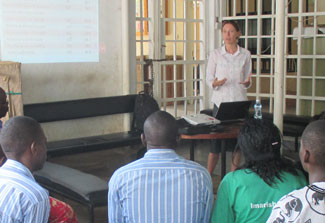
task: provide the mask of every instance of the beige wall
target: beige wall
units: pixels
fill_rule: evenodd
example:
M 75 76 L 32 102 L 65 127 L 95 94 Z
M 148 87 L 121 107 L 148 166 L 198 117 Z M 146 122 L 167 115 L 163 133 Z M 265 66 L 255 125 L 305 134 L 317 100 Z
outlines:
M 325 1 L 323 0 L 318 0 L 318 10 L 316 11 L 324 12 L 325 10 Z M 318 19 L 318 23 L 316 23 L 320 26 L 325 26 L 325 16 L 320 16 L 316 19 Z
M 22 64 L 22 82 L 23 104 L 56 101 L 110 96 L 123 94 L 122 61 L 122 23 L 121 25 L 122 16 L 121 9 L 122 5 L 121 1 L 113 1 L 99 0 L 99 29 L 100 61 L 97 63 L 64 63 L 42 64 Z M 118 115 L 107 117 L 101 117 L 49 123 L 43 125 L 49 141 L 50 140 L 79 137 L 121 131 L 123 127 L 123 116 Z

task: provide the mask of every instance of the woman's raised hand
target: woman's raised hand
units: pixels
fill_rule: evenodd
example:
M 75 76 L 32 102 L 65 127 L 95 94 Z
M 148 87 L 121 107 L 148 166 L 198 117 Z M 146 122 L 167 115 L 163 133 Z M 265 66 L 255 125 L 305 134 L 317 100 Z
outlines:
M 217 87 L 218 86 L 222 86 L 227 80 L 227 78 L 224 78 L 220 80 L 219 81 L 217 77 L 216 77 L 213 82 L 212 84 L 213 88 Z

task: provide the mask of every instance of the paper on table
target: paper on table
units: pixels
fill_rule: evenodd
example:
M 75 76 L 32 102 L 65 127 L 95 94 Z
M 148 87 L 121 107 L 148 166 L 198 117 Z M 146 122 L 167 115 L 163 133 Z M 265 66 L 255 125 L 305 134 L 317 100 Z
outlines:
M 217 119 L 211 116 L 204 114 L 196 114 L 194 115 L 190 115 L 182 116 L 187 122 L 193 125 L 206 124 L 204 125 L 213 124 L 220 124 L 220 121 Z

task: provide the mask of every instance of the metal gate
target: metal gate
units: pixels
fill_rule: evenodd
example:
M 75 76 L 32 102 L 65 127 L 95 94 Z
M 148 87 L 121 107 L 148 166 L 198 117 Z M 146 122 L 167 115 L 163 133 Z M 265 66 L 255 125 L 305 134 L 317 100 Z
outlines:
M 205 85 L 204 83 L 205 61 L 204 28 L 204 21 L 205 1 L 195 0 L 191 1 L 187 0 L 136 0 L 136 33 L 137 91 L 144 91 L 152 93 L 163 109 L 178 117 L 185 114 L 198 113 L 200 109 L 200 102 L 202 105 Z
M 325 1 L 321 0 L 285 0 L 286 10 L 286 21 L 284 25 L 286 31 L 285 52 L 285 68 L 283 100 L 284 108 L 284 113 L 311 115 L 318 114 L 325 109 Z M 253 63 L 253 85 L 248 91 L 249 99 L 253 100 L 257 97 L 262 99 L 264 109 L 273 113 L 274 99 L 274 56 L 275 48 L 274 44 L 275 40 L 275 6 L 276 0 L 223 0 L 219 2 L 219 12 L 221 20 L 236 20 L 241 27 L 242 35 L 239 41 L 239 45 L 246 48 L 251 51 Z

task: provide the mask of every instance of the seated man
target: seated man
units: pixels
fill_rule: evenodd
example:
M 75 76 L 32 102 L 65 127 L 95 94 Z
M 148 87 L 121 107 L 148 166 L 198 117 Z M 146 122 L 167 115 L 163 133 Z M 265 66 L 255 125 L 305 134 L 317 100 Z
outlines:
M 0 222 L 14 222 L 47 223 L 49 216 L 50 208 L 48 192 L 37 183 L 31 173 L 42 168 L 46 159 L 46 138 L 40 125 L 34 120 L 30 118 L 22 116 L 18 116 L 7 120 L 1 131 L 0 138 L 0 143 L 4 153 L 8 160 L 4 164 L 0 169 Z
M 309 185 L 299 190 L 296 190 L 281 198 L 274 207 L 270 216 L 267 222 L 305 222 L 316 223 L 325 222 L 325 147 L 325 120 L 319 120 L 311 123 L 307 126 L 302 135 L 301 144 L 299 155 L 303 168 L 309 173 Z
M 163 111 L 157 111 L 148 117 L 144 124 L 144 133 L 141 138 L 148 150 L 144 157 L 116 170 L 109 182 L 108 203 L 108 210 L 109 222 L 113 223 L 118 222 L 182 222 L 188 223 L 195 222 L 209 222 L 213 199 L 212 184 L 210 175 L 205 168 L 194 162 L 185 159 L 177 155 L 175 151 L 177 145 L 178 131 L 176 121 L 173 116 Z
M 78 221 L 75 213 L 71 207 L 67 204 L 63 202 L 52 197 L 49 197 L 50 205 L 51 206 L 49 219 L 49 223 L 64 223 L 62 222 L 69 223 L 77 223 Z M 8 111 L 8 106 L 7 97 L 5 92 L 1 87 L 0 89 L 0 118 L 5 117 Z M 5 163 L 6 159 L 5 155 L 0 146 L 0 167 Z M 0 119 L 0 131 L 2 127 L 2 122 Z

